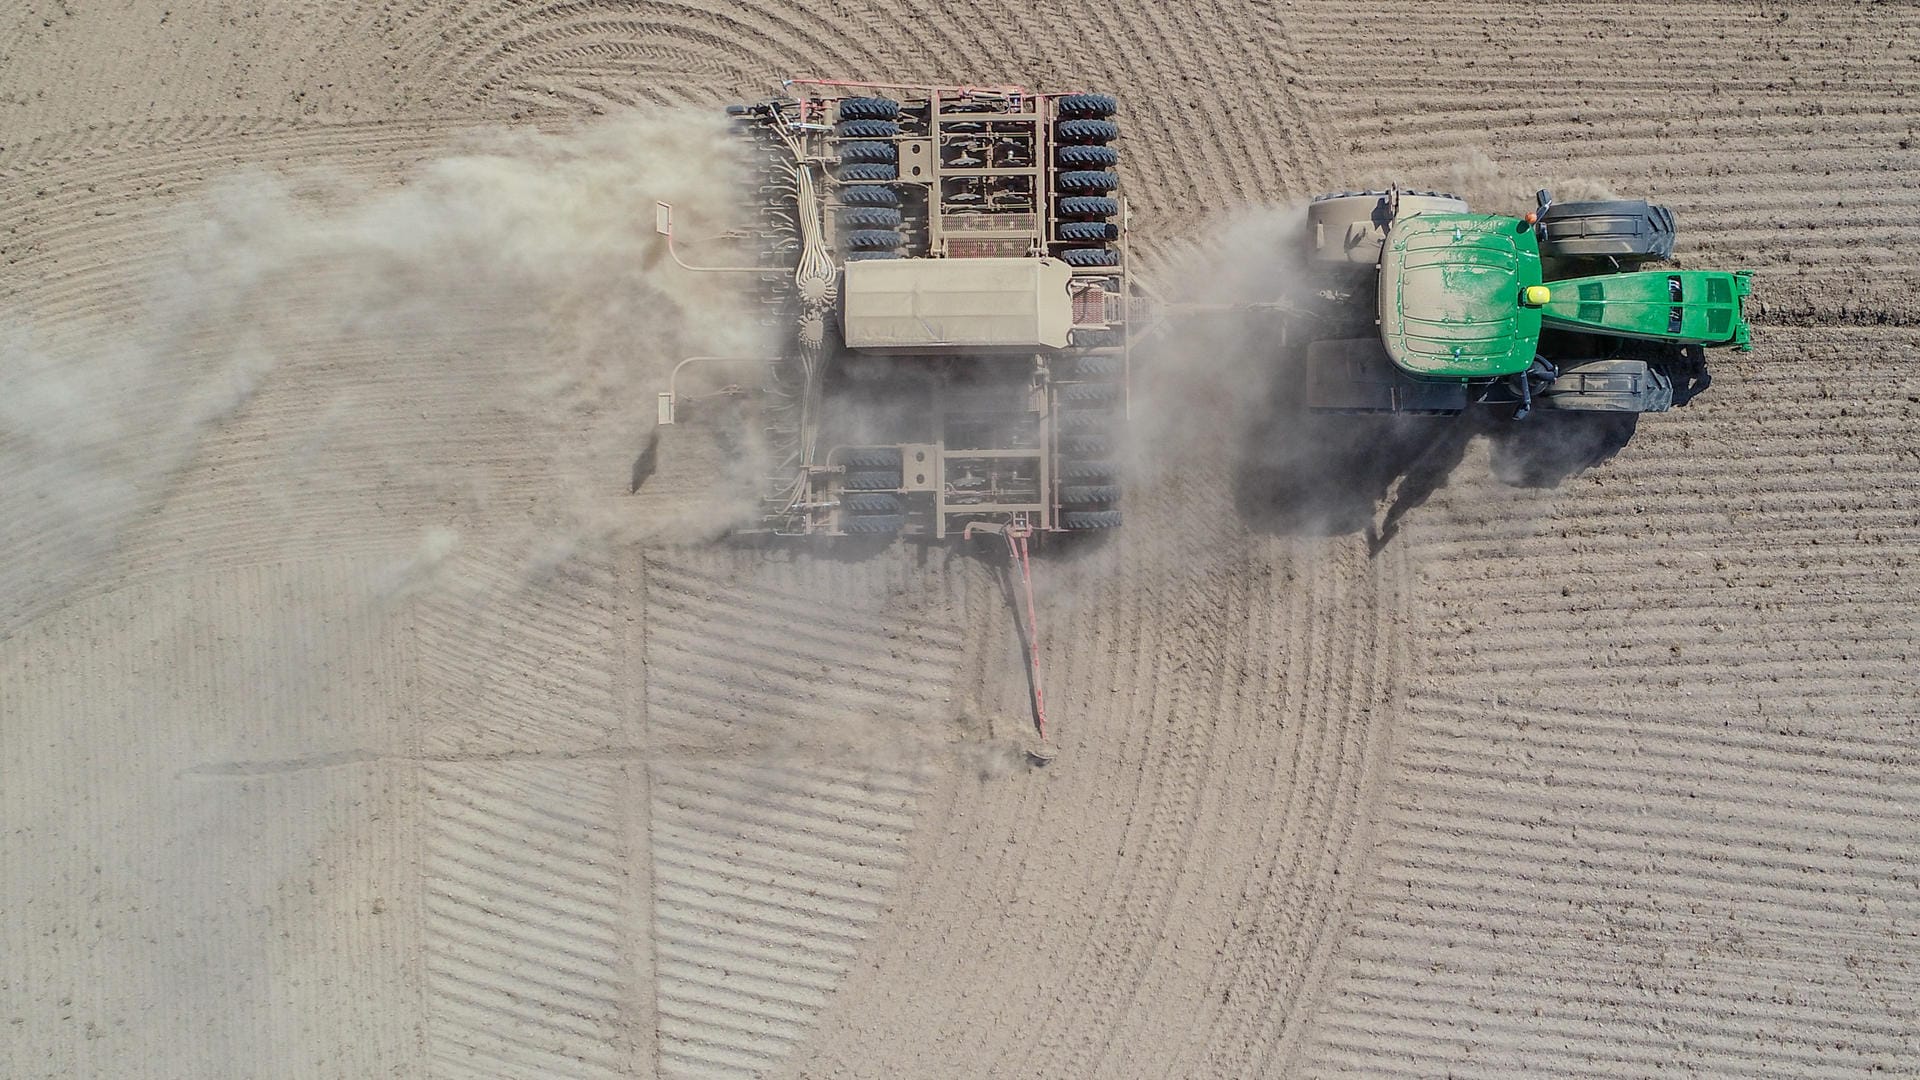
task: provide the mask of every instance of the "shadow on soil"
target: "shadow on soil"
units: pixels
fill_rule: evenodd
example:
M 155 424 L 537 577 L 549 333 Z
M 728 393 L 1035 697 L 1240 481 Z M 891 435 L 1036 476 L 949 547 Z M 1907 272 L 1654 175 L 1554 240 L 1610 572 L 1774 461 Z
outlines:
M 1499 482 L 1517 487 L 1550 488 L 1613 457 L 1630 440 L 1639 417 L 1631 414 L 1565 414 L 1536 411 L 1527 421 L 1512 421 L 1508 407 L 1481 409 L 1450 417 L 1317 414 L 1289 404 L 1278 404 L 1250 427 L 1234 476 L 1235 509 L 1255 532 L 1320 537 L 1366 532 L 1376 554 L 1396 535 L 1405 516 L 1446 485 L 1476 436 L 1488 440 L 1492 473 Z

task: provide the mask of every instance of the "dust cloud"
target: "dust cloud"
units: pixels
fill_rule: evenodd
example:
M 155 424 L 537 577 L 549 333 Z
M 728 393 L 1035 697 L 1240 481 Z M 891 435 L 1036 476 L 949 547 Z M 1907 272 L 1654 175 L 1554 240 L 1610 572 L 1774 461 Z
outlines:
M 522 524 L 530 561 L 626 537 L 704 537 L 726 528 L 742 508 L 711 498 L 647 507 L 617 506 L 652 424 L 652 397 L 672 363 L 690 351 L 754 355 L 763 347 L 735 279 L 685 273 L 669 263 L 653 229 L 653 200 L 671 200 L 691 227 L 718 233 L 731 223 L 736 162 L 724 125 L 700 114 L 648 113 L 615 117 L 563 134 L 475 131 L 392 186 L 332 173 L 246 174 L 217 181 L 170 216 L 156 273 L 127 287 L 144 301 L 117 323 L 0 326 L 0 468 L 9 478 L 0 541 L 11 557 L 0 573 L 0 636 L 9 633 L 109 569 L 126 530 L 173 496 L 207 439 L 249 408 L 264 386 L 289 385 L 270 425 L 263 421 L 248 490 L 271 511 L 332 502 L 343 515 L 375 513 L 369 493 L 381 489 L 412 511 L 388 516 L 420 538 L 421 551 L 396 567 L 396 590 L 433 571 L 469 528 L 495 528 L 501 516 Z M 510 461 L 538 484 L 511 490 L 489 462 Z
M 1414 171 L 1398 174 L 1374 174 L 1365 179 L 1364 187 L 1383 189 L 1396 182 L 1405 189 L 1437 190 L 1458 195 L 1476 212 L 1488 213 L 1521 214 L 1534 208 L 1536 192 L 1542 188 L 1550 189 L 1556 201 L 1610 200 L 1620 197 L 1604 182 L 1589 177 L 1532 177 L 1511 175 L 1484 151 L 1474 149 L 1459 160 L 1428 171 Z

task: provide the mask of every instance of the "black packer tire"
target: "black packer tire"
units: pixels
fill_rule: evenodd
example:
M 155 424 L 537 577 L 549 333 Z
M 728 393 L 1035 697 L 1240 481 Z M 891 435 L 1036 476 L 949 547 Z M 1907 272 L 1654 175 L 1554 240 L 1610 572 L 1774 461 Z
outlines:
M 1069 433 L 1060 435 L 1059 444 L 1061 453 L 1074 455 L 1093 456 L 1108 453 L 1111 442 L 1105 433 Z
M 841 164 L 836 171 L 836 178 L 842 181 L 889 181 L 897 179 L 898 172 L 897 165 L 889 163 L 862 163 Z
M 1069 144 L 1060 147 L 1056 156 L 1058 164 L 1064 168 L 1100 169 L 1111 168 L 1117 165 L 1119 156 L 1117 150 L 1109 146 Z
M 838 148 L 839 161 L 844 164 L 861 163 L 893 163 L 897 161 L 898 155 L 897 147 L 891 142 L 857 141 L 840 144 Z
M 843 464 L 851 469 L 887 469 L 897 472 L 901 469 L 902 455 L 898 448 L 888 447 L 867 447 L 848 450 L 843 456 Z
M 1062 513 L 1061 520 L 1064 527 L 1070 530 L 1094 530 L 1118 528 L 1122 523 L 1122 512 L 1118 510 L 1067 510 Z
M 864 250 L 848 252 L 844 258 L 846 262 L 854 262 L 895 259 L 903 258 L 902 252 L 895 250 Z
M 1064 431 L 1088 432 L 1110 426 L 1114 420 L 1114 414 L 1104 410 L 1067 410 L 1058 415 L 1056 422 L 1057 426 Z
M 846 206 L 879 207 L 894 208 L 899 206 L 901 201 L 898 193 L 889 187 L 880 185 L 862 185 L 843 188 L 838 193 L 840 202 Z
M 1097 243 L 1118 240 L 1120 231 L 1118 225 L 1111 222 L 1099 221 L 1067 221 L 1059 224 L 1057 232 L 1060 240 L 1070 242 L 1088 242 Z
M 1056 185 L 1059 191 L 1076 194 L 1093 194 L 1109 192 L 1118 186 L 1118 177 L 1113 172 L 1101 170 L 1059 172 L 1056 179 Z
M 1063 485 L 1060 490 L 1062 503 L 1069 506 L 1098 507 L 1108 506 L 1119 501 L 1122 493 L 1121 486 L 1112 484 L 1098 485 Z
M 835 130 L 835 135 L 840 138 L 853 139 L 890 139 L 900 135 L 900 127 L 897 122 L 889 120 L 853 120 L 841 123 Z
M 900 499 L 895 495 L 883 493 L 848 493 L 843 497 L 842 506 L 849 514 L 894 514 L 900 512 Z
M 1112 122 L 1102 119 L 1075 119 L 1061 121 L 1054 130 L 1058 141 L 1065 143 L 1092 144 L 1105 144 L 1119 137 L 1119 127 Z
M 1062 217 L 1083 219 L 1110 218 L 1118 213 L 1119 207 L 1117 199 L 1099 196 L 1068 196 L 1058 200 L 1057 211 Z
M 876 207 L 858 207 L 843 209 L 837 219 L 842 230 L 869 229 L 880 229 L 891 230 L 896 229 L 902 224 L 902 214 L 897 208 Z
M 1115 382 L 1084 382 L 1082 383 L 1065 383 L 1060 385 L 1057 392 L 1058 398 L 1065 403 L 1081 405 L 1107 405 L 1113 403 L 1120 395 L 1120 386 Z
M 1118 466 L 1115 462 L 1096 460 L 1076 460 L 1061 463 L 1058 468 L 1062 479 L 1072 481 L 1083 481 L 1101 483 L 1111 480 L 1118 472 Z
M 891 229 L 861 229 L 851 231 L 844 236 L 845 247 L 853 251 L 882 251 L 895 249 L 902 245 L 905 239 L 899 231 Z
M 1071 266 L 1086 267 L 1117 266 L 1120 261 L 1119 252 L 1105 248 L 1077 248 L 1063 250 L 1060 254 L 1061 259 Z
M 1111 116 L 1118 110 L 1118 100 L 1112 95 L 1096 93 L 1075 93 L 1061 96 L 1057 101 L 1059 115 L 1064 119 L 1084 118 L 1103 119 Z
M 1103 354 L 1101 355 L 1084 355 L 1071 358 L 1065 366 L 1065 373 L 1068 377 L 1081 379 L 1094 378 L 1108 378 L 1118 375 L 1122 367 L 1122 358 L 1117 355 Z
M 889 535 L 899 532 L 904 524 L 904 516 L 899 514 L 878 514 L 874 515 L 849 516 L 842 519 L 842 531 L 849 535 Z
M 901 488 L 902 476 L 898 471 L 850 471 L 845 475 L 843 489 L 847 491 L 893 491 Z
M 864 120 L 896 120 L 899 114 L 899 104 L 891 99 L 868 97 L 851 97 L 841 100 L 838 109 L 837 118 L 841 121 Z

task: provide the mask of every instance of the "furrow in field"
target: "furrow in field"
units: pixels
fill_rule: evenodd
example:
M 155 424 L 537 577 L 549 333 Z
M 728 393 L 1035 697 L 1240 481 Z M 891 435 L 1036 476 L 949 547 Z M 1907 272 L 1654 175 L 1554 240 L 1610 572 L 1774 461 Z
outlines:
M 652 767 L 652 847 L 660 1075 L 674 1077 L 756 1076 L 780 1065 L 811 1031 L 815 1017 L 858 958 L 860 946 L 886 911 L 890 891 L 905 857 L 919 785 L 912 772 L 804 765 L 714 763 Z
M 627 893 L 629 852 L 621 826 L 624 771 L 615 766 L 524 763 L 437 763 L 425 767 L 430 825 L 422 874 L 426 939 L 425 1040 L 433 1076 L 629 1076 L 635 1047 L 630 1024 L 638 993 L 629 924 L 643 911 Z

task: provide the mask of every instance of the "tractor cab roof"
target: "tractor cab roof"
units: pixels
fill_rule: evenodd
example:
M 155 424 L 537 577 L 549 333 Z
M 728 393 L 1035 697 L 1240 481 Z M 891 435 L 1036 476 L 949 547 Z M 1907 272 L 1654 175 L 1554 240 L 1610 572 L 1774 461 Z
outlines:
M 1382 338 L 1391 360 L 1413 375 L 1456 378 L 1501 376 L 1525 370 L 1534 359 L 1541 326 L 1541 310 L 1524 302 L 1527 288 L 1543 282 L 1537 241 L 1532 227 L 1517 218 L 1482 214 L 1422 213 L 1393 221 L 1382 256 L 1379 297 Z

